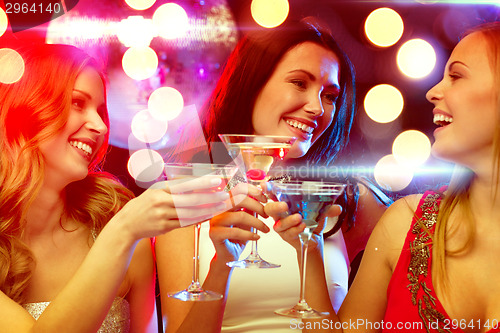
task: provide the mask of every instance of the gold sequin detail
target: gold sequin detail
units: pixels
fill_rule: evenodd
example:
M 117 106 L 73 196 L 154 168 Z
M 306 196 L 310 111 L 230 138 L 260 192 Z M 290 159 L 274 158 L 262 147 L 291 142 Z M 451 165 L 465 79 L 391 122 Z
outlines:
M 125 299 L 117 297 L 113 302 L 109 312 L 102 324 L 101 328 L 96 333 L 128 333 L 130 330 L 130 308 L 129 304 Z M 23 305 L 23 308 L 27 310 L 35 319 L 38 319 L 40 316 L 50 303 L 51 302 L 42 302 L 38 303 L 28 303 Z
M 422 211 L 422 217 L 416 221 L 411 231 L 416 235 L 415 239 L 409 244 L 410 248 L 410 262 L 407 275 L 409 282 L 408 288 L 412 295 L 411 300 L 413 305 L 417 305 L 419 314 L 424 324 L 426 331 L 430 333 L 429 323 L 439 323 L 436 328 L 438 332 L 442 333 L 451 331 L 442 327 L 446 318 L 442 313 L 435 309 L 436 299 L 431 293 L 431 289 L 426 284 L 422 277 L 427 277 L 430 267 L 430 248 L 432 239 L 429 230 L 436 224 L 439 207 L 439 202 L 440 194 L 434 193 L 426 196 L 423 203 L 420 207 Z M 418 290 L 422 290 L 423 296 L 418 298 Z

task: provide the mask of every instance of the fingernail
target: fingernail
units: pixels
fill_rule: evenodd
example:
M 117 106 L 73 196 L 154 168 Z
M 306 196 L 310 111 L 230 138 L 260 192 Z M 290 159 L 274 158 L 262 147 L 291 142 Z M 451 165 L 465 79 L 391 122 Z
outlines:
M 254 233 L 252 236 L 253 241 L 254 240 L 257 240 L 261 237 L 259 235 Z
M 210 184 L 216 186 L 214 185 L 219 185 L 222 181 L 222 179 L 217 177 L 211 177 L 210 182 Z
M 218 197 L 219 198 L 223 200 L 229 199 L 230 197 L 229 193 L 224 191 L 219 192 L 217 193 Z

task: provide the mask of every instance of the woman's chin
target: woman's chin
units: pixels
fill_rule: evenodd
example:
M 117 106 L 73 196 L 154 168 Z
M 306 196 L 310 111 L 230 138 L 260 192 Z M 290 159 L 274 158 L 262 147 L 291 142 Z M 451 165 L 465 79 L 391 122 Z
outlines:
M 289 151 L 286 156 L 286 159 L 292 159 L 299 158 L 303 156 L 307 153 L 307 149 L 303 149 L 303 147 L 298 146 L 294 144 Z

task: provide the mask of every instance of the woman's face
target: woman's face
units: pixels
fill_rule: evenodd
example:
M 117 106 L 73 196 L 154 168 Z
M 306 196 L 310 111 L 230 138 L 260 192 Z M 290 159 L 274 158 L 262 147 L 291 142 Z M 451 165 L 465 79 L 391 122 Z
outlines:
M 434 123 L 440 126 L 434 131 L 435 141 L 432 148 L 434 155 L 444 159 L 459 163 L 473 169 L 477 169 L 480 162 L 493 157 L 493 139 L 498 120 L 497 111 L 496 92 L 494 82 L 494 72 L 490 65 L 488 43 L 481 33 L 474 33 L 465 37 L 454 49 L 446 66 L 443 79 L 427 93 L 426 97 L 434 106 Z
M 331 124 L 335 113 L 335 104 L 340 92 L 339 78 L 340 72 L 339 60 L 335 53 L 313 42 L 304 42 L 294 47 L 284 54 L 271 76 L 258 95 L 253 109 L 252 120 L 255 134 L 262 135 L 295 136 L 297 139 L 286 158 L 297 158 L 303 156 Z
M 86 67 L 77 77 L 73 88 L 71 105 L 67 121 L 61 132 L 49 140 L 41 144 L 40 148 L 44 158 L 46 167 L 46 182 L 62 182 L 61 187 L 71 182 L 83 179 L 87 176 L 89 165 L 99 149 L 103 145 L 108 129 L 102 118 L 106 110 L 103 81 L 97 71 L 90 67 Z

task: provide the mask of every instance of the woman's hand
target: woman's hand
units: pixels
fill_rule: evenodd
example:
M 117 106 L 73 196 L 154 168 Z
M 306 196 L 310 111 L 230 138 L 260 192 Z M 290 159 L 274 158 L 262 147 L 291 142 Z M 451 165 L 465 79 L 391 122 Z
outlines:
M 210 220 L 210 237 L 214 245 L 216 252 L 216 259 L 225 262 L 237 260 L 249 240 L 255 240 L 260 237 L 251 231 L 252 227 L 260 231 L 265 233 L 269 232 L 269 228 L 261 221 L 253 215 L 253 212 L 267 218 L 263 205 L 267 200 L 260 189 L 252 185 L 244 183 L 240 183 L 230 191 L 231 197 L 231 201 L 233 205 L 232 209 L 216 216 Z
M 200 177 L 195 180 L 182 183 L 177 183 L 165 181 L 157 183 L 137 197 L 129 201 L 110 221 L 119 221 L 120 227 L 129 231 L 133 240 L 157 236 L 176 228 L 204 221 L 228 209 L 230 195 L 225 191 L 213 192 L 213 188 L 221 183 L 220 178 L 206 177 Z
M 298 213 L 290 215 L 288 211 L 288 205 L 284 202 L 270 202 L 266 204 L 265 209 L 264 209 L 267 215 L 272 217 L 276 222 L 273 228 L 281 237 L 284 240 L 294 247 L 298 251 L 300 251 L 300 243 L 299 234 L 304 231 L 306 225 L 302 221 L 302 216 Z M 309 243 L 309 249 L 314 249 L 318 244 L 322 244 L 322 233 L 326 223 L 326 218 L 338 216 L 342 211 L 341 206 L 334 204 L 322 215 L 318 219 L 319 223 L 318 227 L 314 230 L 313 234 Z

